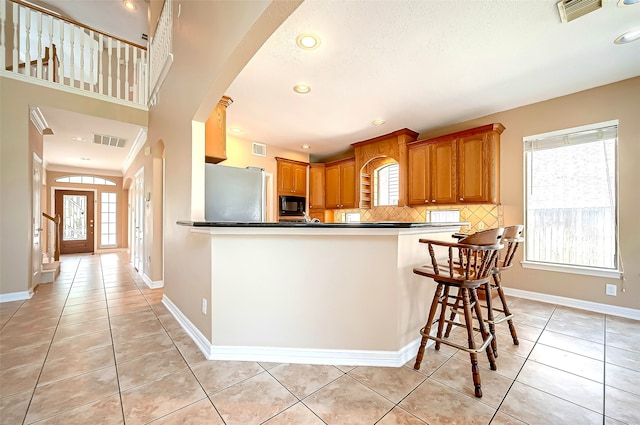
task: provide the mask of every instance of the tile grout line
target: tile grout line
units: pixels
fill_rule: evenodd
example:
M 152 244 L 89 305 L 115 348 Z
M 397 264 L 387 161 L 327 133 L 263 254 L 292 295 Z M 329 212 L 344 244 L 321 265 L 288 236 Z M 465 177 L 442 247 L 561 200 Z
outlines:
M 64 309 L 70 293 L 73 283 L 72 283 L 69 288 L 66 296 L 65 301 L 58 317 L 58 321 L 56 325 L 44 358 L 30 398 L 26 408 L 22 422 L 24 424 L 26 424 L 26 420 L 34 397 L 46 363 L 48 357 L 52 346 L 55 335 L 57 333 L 60 321 L 63 315 Z M 78 261 L 72 282 L 77 274 L 81 261 Z M 20 307 L 21 309 L 24 305 L 24 302 Z

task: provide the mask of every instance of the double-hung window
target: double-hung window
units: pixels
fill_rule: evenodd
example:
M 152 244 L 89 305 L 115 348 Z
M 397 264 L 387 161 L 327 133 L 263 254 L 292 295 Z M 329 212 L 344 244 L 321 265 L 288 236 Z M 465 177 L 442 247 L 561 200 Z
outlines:
M 399 194 L 399 166 L 396 162 L 392 164 L 384 165 L 374 171 L 374 184 L 375 188 L 374 197 L 374 206 L 384 206 L 391 205 L 395 206 L 398 204 Z
M 617 208 L 617 120 L 524 138 L 525 202 L 525 241 L 524 266 L 553 270 L 613 277 L 619 275 Z

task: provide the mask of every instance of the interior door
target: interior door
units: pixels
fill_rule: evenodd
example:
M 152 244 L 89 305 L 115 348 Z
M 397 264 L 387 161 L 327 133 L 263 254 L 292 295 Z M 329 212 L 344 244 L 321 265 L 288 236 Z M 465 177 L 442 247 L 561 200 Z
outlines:
M 61 215 L 61 225 L 60 250 L 61 254 L 86 253 L 94 253 L 94 192 L 90 191 L 62 190 L 55 190 L 55 204 L 56 214 Z
M 133 266 L 142 273 L 144 265 L 144 210 L 145 206 L 144 191 L 144 169 L 142 168 L 135 174 L 132 217 L 133 215 Z
M 40 283 L 40 275 L 42 259 L 41 240 L 42 225 L 41 202 L 42 180 L 42 159 L 34 152 L 33 159 L 32 204 L 33 208 L 32 215 L 33 234 L 32 247 L 32 279 L 31 286 L 33 287 Z

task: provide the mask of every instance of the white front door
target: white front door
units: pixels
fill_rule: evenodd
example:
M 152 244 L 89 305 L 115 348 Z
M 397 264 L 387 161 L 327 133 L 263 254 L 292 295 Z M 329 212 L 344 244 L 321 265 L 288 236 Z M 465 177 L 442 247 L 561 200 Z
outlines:
M 41 197 L 42 183 L 42 160 L 37 154 L 33 153 L 32 197 L 32 229 L 33 234 L 32 245 L 32 270 L 31 289 L 40 283 L 40 273 L 42 265 L 41 235 L 42 229 Z

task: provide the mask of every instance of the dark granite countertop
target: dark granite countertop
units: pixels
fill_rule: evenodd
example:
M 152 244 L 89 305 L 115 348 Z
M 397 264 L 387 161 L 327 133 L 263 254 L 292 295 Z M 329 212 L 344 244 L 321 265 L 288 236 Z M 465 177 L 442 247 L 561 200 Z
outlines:
M 240 227 L 295 228 L 420 228 L 453 227 L 466 226 L 470 223 L 464 222 L 433 223 L 427 222 L 414 223 L 410 222 L 370 222 L 348 223 L 330 223 L 298 222 L 293 221 L 289 222 L 216 222 L 194 221 L 177 221 L 178 225 L 193 227 Z

